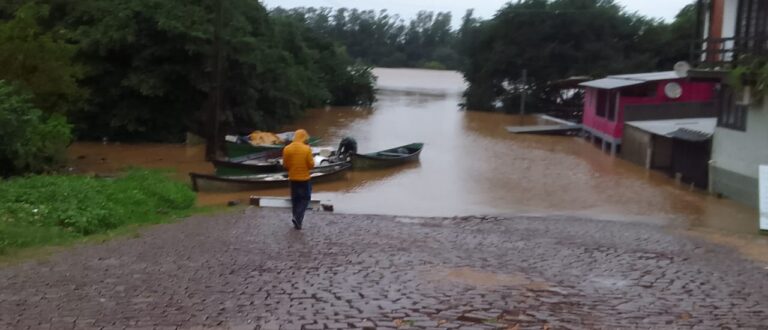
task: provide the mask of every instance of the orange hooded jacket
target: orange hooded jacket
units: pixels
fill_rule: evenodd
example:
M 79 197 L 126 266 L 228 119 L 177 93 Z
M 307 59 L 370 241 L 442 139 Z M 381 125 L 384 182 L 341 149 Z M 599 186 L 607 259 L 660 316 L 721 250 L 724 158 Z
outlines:
M 314 166 L 314 160 L 311 149 L 306 143 L 309 136 L 305 130 L 300 129 L 295 132 L 293 141 L 283 149 L 283 166 L 288 170 L 289 180 L 292 181 L 310 181 L 310 171 Z

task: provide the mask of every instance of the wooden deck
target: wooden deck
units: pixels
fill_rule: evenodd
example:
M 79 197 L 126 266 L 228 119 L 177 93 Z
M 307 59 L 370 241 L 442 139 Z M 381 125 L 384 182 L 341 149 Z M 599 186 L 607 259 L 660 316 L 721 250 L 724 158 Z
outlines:
M 578 132 L 582 130 L 582 125 L 578 124 L 574 124 L 570 125 L 549 125 L 527 126 L 510 126 L 506 128 L 508 132 L 515 134 L 566 134 Z

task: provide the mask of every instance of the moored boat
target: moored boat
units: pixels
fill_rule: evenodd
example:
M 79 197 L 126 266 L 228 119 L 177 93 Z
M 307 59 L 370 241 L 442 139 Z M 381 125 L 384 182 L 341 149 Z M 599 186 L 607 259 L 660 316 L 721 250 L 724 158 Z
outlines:
M 353 166 L 357 169 L 376 168 L 394 166 L 405 163 L 418 160 L 420 154 L 424 145 L 423 143 L 414 143 L 376 152 L 362 154 L 356 153 L 352 154 L 351 158 Z
M 280 172 L 278 173 L 273 173 L 246 175 L 233 175 L 229 176 L 194 173 L 189 174 L 191 179 L 194 191 L 198 191 L 202 188 L 207 188 L 214 185 L 228 190 L 236 189 L 241 190 L 263 189 L 284 187 L 288 186 L 289 181 L 287 172 Z M 344 177 L 346 171 L 351 168 L 351 164 L 347 163 L 337 163 L 326 166 L 316 167 L 310 171 L 311 181 L 314 183 L 336 180 Z
M 215 168 L 215 174 L 218 176 L 229 176 L 248 175 L 281 172 L 285 170 L 277 157 L 272 159 L 259 159 L 243 161 L 241 162 L 229 160 L 212 160 L 211 162 Z
M 239 157 L 220 160 L 213 160 L 211 161 L 215 168 L 215 174 L 219 176 L 227 176 L 248 175 L 281 172 L 285 170 L 281 163 L 282 149 L 279 153 L 271 152 L 263 152 Z M 312 147 L 312 151 L 315 159 L 316 166 L 320 167 L 343 162 L 336 159 L 333 148 L 329 147 Z
M 239 139 L 228 139 L 225 144 L 225 153 L 227 157 L 234 158 L 247 156 L 253 154 L 270 152 L 279 156 L 282 150 L 287 144 L 264 144 L 254 145 L 250 143 L 242 141 Z M 310 137 L 307 142 L 309 145 L 314 146 L 320 143 L 321 139 L 317 137 Z

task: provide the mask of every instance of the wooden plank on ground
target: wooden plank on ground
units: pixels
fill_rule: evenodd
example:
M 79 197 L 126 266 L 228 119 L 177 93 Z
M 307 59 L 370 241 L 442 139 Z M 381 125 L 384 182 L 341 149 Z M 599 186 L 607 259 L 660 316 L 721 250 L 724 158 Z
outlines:
M 574 132 L 582 130 L 582 125 L 539 125 L 537 126 L 510 126 L 506 128 L 508 132 L 515 134 L 564 134 L 570 132 Z
M 291 208 L 292 206 L 291 199 L 284 197 L 258 196 L 250 196 L 250 205 L 258 207 L 269 208 Z M 328 211 L 333 211 L 333 207 L 331 204 L 325 203 L 319 200 L 311 200 L 309 204 L 308 209 L 319 211 L 323 210 Z

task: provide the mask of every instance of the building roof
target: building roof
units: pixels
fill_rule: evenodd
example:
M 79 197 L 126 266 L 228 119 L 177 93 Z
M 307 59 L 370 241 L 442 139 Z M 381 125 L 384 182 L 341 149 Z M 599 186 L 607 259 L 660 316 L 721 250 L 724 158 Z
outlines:
M 609 78 L 626 79 L 630 80 L 634 80 L 646 82 L 653 81 L 666 80 L 670 80 L 684 78 L 680 76 L 674 71 L 666 71 L 662 72 L 640 73 L 636 74 L 614 75 L 609 76 Z
M 662 72 L 657 72 L 633 74 L 617 75 L 612 75 L 602 79 L 585 82 L 580 84 L 580 86 L 589 87 L 600 89 L 612 89 L 638 85 L 648 82 L 666 80 L 671 80 L 683 78 L 673 71 L 666 71 Z
M 714 133 L 717 123 L 717 118 L 690 118 L 686 119 L 659 120 L 645 121 L 635 121 L 627 122 L 626 125 L 632 126 L 642 130 L 656 135 L 696 142 L 708 140 Z
M 594 78 L 587 76 L 573 76 L 568 78 L 559 80 L 553 81 L 549 83 L 550 86 L 560 88 L 578 88 L 579 84 L 588 81 L 592 80 Z
M 677 139 L 695 142 L 700 142 L 708 140 L 712 137 L 712 134 L 707 133 L 693 130 L 685 128 L 679 128 L 679 129 L 669 134 L 669 137 Z
M 580 86 L 601 89 L 613 89 L 630 86 L 643 84 L 645 82 L 641 81 L 624 79 L 606 78 L 585 82 L 578 85 Z

